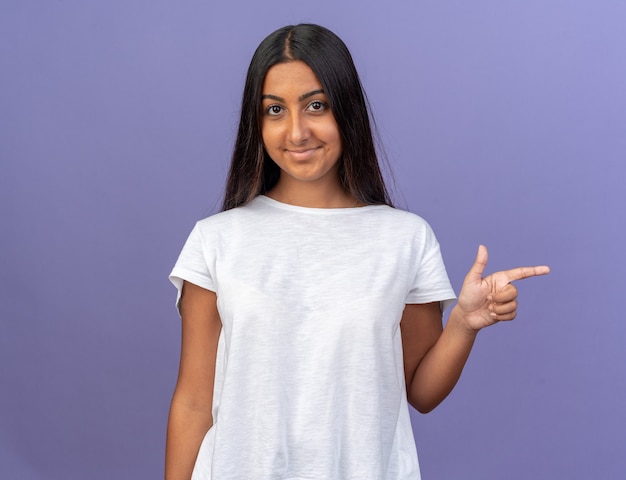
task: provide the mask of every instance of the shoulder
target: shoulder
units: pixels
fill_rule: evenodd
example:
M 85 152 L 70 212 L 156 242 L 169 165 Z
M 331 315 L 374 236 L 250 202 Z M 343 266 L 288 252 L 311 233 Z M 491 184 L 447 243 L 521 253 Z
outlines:
M 373 210 L 372 213 L 376 220 L 382 223 L 392 225 L 397 228 L 400 228 L 409 231 L 421 231 L 432 230 L 428 222 L 422 217 L 414 213 L 389 206 L 384 205 Z
M 438 240 L 428 221 L 421 216 L 411 212 L 395 208 L 385 206 L 375 210 L 372 223 L 376 229 L 378 238 L 387 245 L 401 245 L 403 249 L 409 249 L 417 254 L 423 254 L 433 249 L 437 249 L 439 244 Z
M 198 221 L 197 226 L 201 231 L 210 230 L 214 230 L 245 221 L 250 221 L 250 220 L 260 216 L 259 202 L 256 199 L 245 205 L 213 214 Z

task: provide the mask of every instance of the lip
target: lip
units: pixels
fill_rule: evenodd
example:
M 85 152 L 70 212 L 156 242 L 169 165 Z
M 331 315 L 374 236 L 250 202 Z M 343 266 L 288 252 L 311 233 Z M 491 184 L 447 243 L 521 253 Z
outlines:
M 319 147 L 314 147 L 310 148 L 297 150 L 286 149 L 286 151 L 290 156 L 296 160 L 306 160 L 310 158 L 317 151 Z

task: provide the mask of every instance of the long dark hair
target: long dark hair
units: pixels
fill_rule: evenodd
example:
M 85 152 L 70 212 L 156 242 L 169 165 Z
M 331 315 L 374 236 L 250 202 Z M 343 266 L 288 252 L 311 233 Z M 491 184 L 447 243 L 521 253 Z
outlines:
M 276 64 L 297 60 L 303 61 L 311 68 L 321 83 L 338 126 L 342 144 L 342 152 L 338 171 L 342 186 L 362 204 L 392 204 L 381 173 L 372 134 L 366 98 L 352 58 L 346 46 L 338 36 L 326 28 L 311 24 L 301 24 L 294 26 L 286 26 L 272 33 L 261 42 L 254 54 L 249 67 L 243 94 L 240 122 L 227 181 L 223 206 L 225 210 L 244 205 L 260 194 L 265 194 L 275 186 L 280 176 L 280 170 L 264 149 L 261 131 L 262 99 L 262 88 L 267 71 Z

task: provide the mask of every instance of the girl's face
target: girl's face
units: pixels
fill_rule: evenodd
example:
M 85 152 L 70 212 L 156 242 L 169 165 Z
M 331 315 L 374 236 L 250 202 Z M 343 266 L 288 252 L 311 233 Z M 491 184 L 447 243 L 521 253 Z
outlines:
M 338 184 L 338 162 L 342 149 L 338 127 L 321 84 L 309 66 L 300 60 L 275 65 L 269 69 L 264 81 L 262 93 L 262 135 L 264 146 L 268 154 L 281 170 L 279 182 L 283 188 L 287 185 L 302 186 L 302 182 L 325 184 L 331 183 Z

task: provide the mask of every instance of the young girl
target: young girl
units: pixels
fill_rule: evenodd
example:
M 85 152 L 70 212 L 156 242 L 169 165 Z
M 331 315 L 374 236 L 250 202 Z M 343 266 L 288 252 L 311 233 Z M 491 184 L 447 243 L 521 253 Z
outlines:
M 239 127 L 222 212 L 196 223 L 170 276 L 179 291 L 178 305 L 182 318 L 182 346 L 180 370 L 169 416 L 166 461 L 166 479 L 324 480 L 420 479 L 419 468 L 407 404 L 425 413 L 433 409 L 448 395 L 458 380 L 479 329 L 516 316 L 517 292 L 511 281 L 549 272 L 548 267 L 525 267 L 481 277 L 487 261 L 486 247 L 481 246 L 444 330 L 441 312 L 455 300 L 435 236 L 426 222 L 418 216 L 392 207 L 380 172 L 361 84 L 346 45 L 333 33 L 314 24 L 284 27 L 268 36 L 256 50 L 247 75 Z

